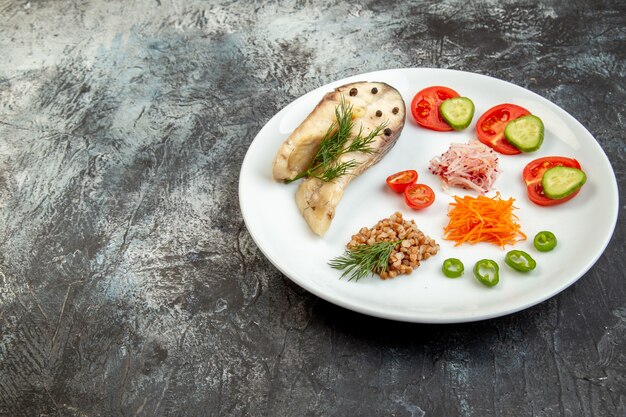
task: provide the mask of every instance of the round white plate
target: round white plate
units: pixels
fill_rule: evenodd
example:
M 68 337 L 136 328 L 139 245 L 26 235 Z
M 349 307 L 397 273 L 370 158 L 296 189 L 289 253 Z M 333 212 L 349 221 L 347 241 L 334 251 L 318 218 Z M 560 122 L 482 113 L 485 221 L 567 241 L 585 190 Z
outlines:
M 306 94 L 285 107 L 264 126 L 249 147 L 240 172 L 239 195 L 242 214 L 249 232 L 260 249 L 277 268 L 296 283 L 319 297 L 349 309 L 374 316 L 403 321 L 430 323 L 468 322 L 501 316 L 530 307 L 562 291 L 588 271 L 606 248 L 616 224 L 618 209 L 618 190 L 614 172 L 603 150 L 589 132 L 567 112 L 539 95 L 507 82 L 478 74 L 438 69 L 396 69 L 358 75 L 331 83 Z M 311 233 L 295 204 L 296 183 L 287 185 L 274 181 L 271 173 L 273 160 L 281 144 L 306 117 L 325 93 L 340 85 L 357 81 L 384 81 L 399 90 L 407 105 L 407 118 L 404 130 L 395 146 L 380 162 L 352 181 L 339 204 L 331 227 L 323 238 Z M 504 249 L 488 244 L 455 246 L 442 238 L 449 204 L 453 195 L 477 195 L 462 189 L 442 190 L 440 180 L 427 171 L 430 159 L 446 151 L 452 142 L 466 142 L 475 138 L 475 122 L 482 113 L 493 106 L 505 102 L 521 105 L 543 120 L 545 127 L 545 141 L 536 153 L 499 157 L 501 173 L 489 195 L 499 191 L 503 198 L 515 197 L 519 222 L 529 239 Z M 411 274 L 388 280 L 370 277 L 355 282 L 340 278 L 340 272 L 329 267 L 328 260 L 343 254 L 347 241 L 363 226 L 369 226 L 399 210 L 408 219 L 414 219 L 421 230 L 440 244 L 440 251 Z M 589 178 L 577 197 L 564 204 L 551 207 L 539 207 L 529 202 L 521 175 L 523 167 L 532 160 L 544 156 L 563 156 L 577 158 Z M 447 86 L 472 99 L 476 107 L 474 121 L 466 130 L 459 132 L 435 132 L 419 127 L 412 118 L 409 107 L 414 94 L 423 88 L 432 85 Z M 427 209 L 415 212 L 406 206 L 402 197 L 388 190 L 384 181 L 389 174 L 406 169 L 416 169 L 419 175 L 418 182 L 430 185 L 436 193 L 436 202 Z M 471 271 L 475 261 L 488 257 L 500 263 L 500 284 L 488 289 L 474 278 Z M 537 268 L 528 275 L 513 271 L 504 264 L 505 252 L 513 248 L 528 251 L 537 261 Z M 533 235 L 542 230 L 549 230 L 556 234 L 559 244 L 555 250 L 545 253 L 536 252 L 532 244 Z M 464 261 L 466 272 L 460 279 L 445 278 L 441 271 L 442 261 L 450 256 Z

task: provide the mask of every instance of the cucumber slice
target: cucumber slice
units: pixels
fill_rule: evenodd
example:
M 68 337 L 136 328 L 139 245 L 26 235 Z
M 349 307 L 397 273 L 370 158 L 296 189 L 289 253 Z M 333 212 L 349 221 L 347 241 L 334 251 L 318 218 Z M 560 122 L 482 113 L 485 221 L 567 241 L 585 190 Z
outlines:
M 570 167 L 558 166 L 546 170 L 542 178 L 542 184 L 545 196 L 551 199 L 560 199 L 566 197 L 582 187 L 582 186 L 586 181 L 586 175 L 582 170 Z
M 514 120 L 513 120 L 507 124 L 504 133 L 507 141 L 518 149 L 523 152 L 532 152 L 538 150 L 542 144 L 544 136 L 544 126 L 541 119 L 539 117 L 532 115 L 527 115 Z
M 474 104 L 469 98 L 463 97 L 457 97 L 445 100 L 441 104 L 439 110 L 442 117 L 447 124 L 455 130 L 462 130 L 468 127 L 472 120 L 474 113 Z

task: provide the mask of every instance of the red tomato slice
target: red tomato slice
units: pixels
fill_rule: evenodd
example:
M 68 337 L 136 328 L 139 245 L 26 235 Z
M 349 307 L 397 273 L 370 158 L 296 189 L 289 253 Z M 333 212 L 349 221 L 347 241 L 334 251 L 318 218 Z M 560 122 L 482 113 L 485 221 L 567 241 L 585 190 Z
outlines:
M 565 197 L 560 199 L 551 199 L 545 196 L 543 188 L 540 181 L 527 186 L 527 191 L 529 199 L 534 203 L 541 206 L 551 206 L 561 204 L 566 202 L 575 197 L 579 193 L 580 189 Z
M 403 193 L 408 186 L 416 182 L 418 177 L 418 173 L 414 170 L 406 170 L 390 175 L 386 180 L 387 185 L 396 193 Z
M 521 153 L 521 151 L 509 143 L 504 136 L 504 129 L 509 122 L 523 116 L 531 114 L 524 108 L 514 104 L 505 103 L 493 107 L 485 112 L 478 120 L 476 126 L 476 130 L 478 138 L 481 142 L 498 152 L 507 155 L 513 155 Z
M 419 91 L 414 97 L 411 104 L 411 111 L 414 118 L 418 124 L 426 128 L 438 131 L 449 131 L 453 130 L 443 119 L 440 114 L 439 109 L 442 102 L 450 98 L 461 97 L 457 92 L 447 87 L 441 86 L 431 86 Z
M 563 166 L 581 169 L 581 166 L 576 159 L 557 156 L 549 156 L 536 159 L 527 164 L 524 169 L 522 175 L 523 179 L 527 186 L 527 191 L 529 199 L 535 204 L 543 206 L 551 206 L 561 204 L 573 198 L 578 194 L 579 190 L 561 199 L 551 199 L 545 196 L 541 182 L 544 173 L 549 169 L 558 166 Z
M 408 206 L 414 209 L 421 209 L 425 208 L 429 206 L 433 203 L 435 199 L 435 195 L 432 189 L 428 185 L 422 184 L 411 184 L 406 188 L 404 192 L 405 200 Z
M 558 166 L 572 167 L 573 168 L 581 169 L 581 165 L 576 159 L 558 156 L 549 156 L 536 159 L 527 164 L 524 169 L 522 175 L 524 180 L 527 185 L 537 182 L 541 182 L 544 173 L 549 169 Z

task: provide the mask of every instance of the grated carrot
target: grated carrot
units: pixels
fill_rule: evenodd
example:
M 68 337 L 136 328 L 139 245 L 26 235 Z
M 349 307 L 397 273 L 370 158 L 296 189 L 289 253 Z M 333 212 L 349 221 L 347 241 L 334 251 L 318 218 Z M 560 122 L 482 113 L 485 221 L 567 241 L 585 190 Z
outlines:
M 492 199 L 483 195 L 476 197 L 466 196 L 462 197 L 454 196 L 455 202 L 450 203 L 450 208 L 448 213 L 449 223 L 444 229 L 444 239 L 455 241 L 457 246 L 465 242 L 473 244 L 480 242 L 486 242 L 498 245 L 504 249 L 504 245 L 514 244 L 518 241 L 525 240 L 527 236 L 521 231 L 520 226 L 517 222 L 518 218 L 512 211 L 518 207 L 513 206 L 514 199 L 502 200 L 498 192 Z

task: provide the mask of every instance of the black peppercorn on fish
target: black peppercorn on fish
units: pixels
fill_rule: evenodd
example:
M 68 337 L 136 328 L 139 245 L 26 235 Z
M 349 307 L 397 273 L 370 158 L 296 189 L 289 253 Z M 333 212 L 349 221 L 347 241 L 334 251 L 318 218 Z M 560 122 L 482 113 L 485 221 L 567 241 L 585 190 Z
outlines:
M 328 229 L 335 214 L 335 210 L 347 186 L 352 180 L 378 161 L 393 147 L 400 135 L 405 123 L 406 114 L 405 103 L 400 93 L 390 85 L 379 82 L 357 82 L 344 85 L 326 94 L 309 115 L 283 143 L 273 163 L 273 175 L 276 180 L 289 181 L 308 169 L 318 150 L 321 142 L 330 127 L 336 120 L 336 110 L 343 99 L 351 108 L 353 123 L 351 137 L 355 137 L 360 133 L 363 137 L 380 128 L 380 133 L 370 145 L 372 152 L 350 152 L 340 155 L 337 159 L 337 163 L 353 161 L 356 163 L 345 174 L 328 181 L 308 176 L 300 185 L 296 193 L 296 203 L 312 231 L 322 237 Z

